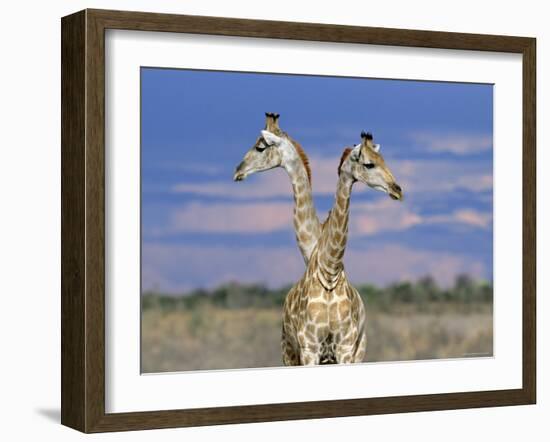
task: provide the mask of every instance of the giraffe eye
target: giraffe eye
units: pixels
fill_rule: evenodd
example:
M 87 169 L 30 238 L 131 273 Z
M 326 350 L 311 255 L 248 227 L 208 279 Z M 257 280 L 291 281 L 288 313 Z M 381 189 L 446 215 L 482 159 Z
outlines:
M 368 169 L 372 169 L 376 166 L 375 165 L 374 163 L 366 163 L 365 162 L 364 167 Z
M 256 145 L 256 150 L 259 152 L 263 152 L 268 146 L 262 143 L 260 143 Z

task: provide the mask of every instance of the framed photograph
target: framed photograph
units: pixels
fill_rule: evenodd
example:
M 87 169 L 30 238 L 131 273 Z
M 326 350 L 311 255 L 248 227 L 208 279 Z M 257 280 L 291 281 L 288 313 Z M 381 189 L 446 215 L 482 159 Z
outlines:
M 535 38 L 98 10 L 87 10 L 62 18 L 62 423 L 84 433 L 528 404 L 536 401 L 535 289 L 536 285 Z

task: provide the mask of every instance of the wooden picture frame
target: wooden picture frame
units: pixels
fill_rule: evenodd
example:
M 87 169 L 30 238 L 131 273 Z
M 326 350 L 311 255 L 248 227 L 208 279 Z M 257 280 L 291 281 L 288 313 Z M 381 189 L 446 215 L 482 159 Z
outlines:
M 86 432 L 97 432 L 317 418 L 528 404 L 535 404 L 536 394 L 536 96 L 536 41 L 532 38 L 302 23 L 99 10 L 86 10 L 62 18 L 62 340 L 62 424 Z M 109 414 L 105 410 L 105 96 L 105 29 L 117 29 L 297 40 L 516 53 L 522 55 L 523 75 L 523 295 L 523 386 L 518 389 L 291 403 Z

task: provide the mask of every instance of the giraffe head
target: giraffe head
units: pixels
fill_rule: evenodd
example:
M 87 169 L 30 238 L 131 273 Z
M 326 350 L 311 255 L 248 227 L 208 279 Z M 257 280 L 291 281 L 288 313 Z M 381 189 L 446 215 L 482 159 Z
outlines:
M 397 183 L 392 173 L 386 164 L 380 152 L 380 144 L 373 144 L 373 136 L 369 133 L 361 132 L 361 143 L 352 148 L 347 148 L 343 153 L 340 165 L 338 170 L 339 174 L 345 173 L 351 175 L 353 180 L 362 182 L 372 188 L 386 193 L 394 200 L 403 200 L 403 193 L 401 188 Z
M 245 155 L 241 163 L 237 166 L 233 177 L 235 181 L 242 181 L 249 175 L 278 167 L 291 168 L 293 161 L 300 159 L 306 168 L 309 178 L 310 176 L 308 161 L 300 145 L 289 138 L 279 127 L 278 122 L 279 114 L 270 113 L 266 113 L 266 124 L 265 128 L 252 147 Z

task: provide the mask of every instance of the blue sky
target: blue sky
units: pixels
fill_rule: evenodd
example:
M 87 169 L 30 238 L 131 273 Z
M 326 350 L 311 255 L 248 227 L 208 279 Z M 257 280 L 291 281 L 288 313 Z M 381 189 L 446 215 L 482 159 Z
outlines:
M 176 293 L 199 287 L 211 287 L 230 281 L 265 283 L 276 288 L 299 280 L 305 268 L 292 231 L 292 196 L 288 178 L 282 168 L 257 174 L 238 184 L 232 181 L 233 170 L 264 128 L 265 111 L 281 113 L 280 127 L 302 144 L 312 163 L 314 197 L 319 217 L 324 219 L 333 202 L 338 161 L 344 147 L 358 142 L 361 129 L 372 132 L 389 166 L 406 193 L 402 204 L 359 183 L 354 186 L 351 205 L 350 228 L 345 263 L 352 282 L 383 284 L 430 274 L 445 286 L 459 273 L 467 273 L 477 278 L 492 279 L 493 192 L 492 163 L 493 92 L 492 85 L 348 78 L 141 68 L 142 261 L 142 288 Z

